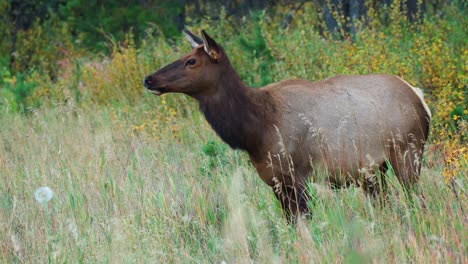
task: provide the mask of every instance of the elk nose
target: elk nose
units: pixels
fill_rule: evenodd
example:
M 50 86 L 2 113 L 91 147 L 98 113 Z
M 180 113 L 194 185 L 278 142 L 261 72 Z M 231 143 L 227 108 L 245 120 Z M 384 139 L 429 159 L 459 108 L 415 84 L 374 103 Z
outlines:
M 147 88 L 149 88 L 153 82 L 151 76 L 147 76 L 144 80 L 144 86 Z

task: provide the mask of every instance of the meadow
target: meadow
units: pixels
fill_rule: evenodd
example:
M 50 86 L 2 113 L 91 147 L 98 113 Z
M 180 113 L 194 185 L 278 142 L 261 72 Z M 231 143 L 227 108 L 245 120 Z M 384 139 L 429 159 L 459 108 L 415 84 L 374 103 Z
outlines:
M 410 24 L 397 8 L 388 10 L 392 24 L 381 24 L 377 10 L 369 10 L 370 22 L 359 26 L 355 36 L 341 32 L 339 37 L 319 34 L 317 17 L 298 14 L 291 28 L 281 29 L 276 18 L 264 13 L 243 25 L 243 35 L 239 38 L 232 22 L 203 20 L 191 28 L 195 32 L 204 29 L 224 46 L 240 76 L 250 85 L 257 87 L 270 82 L 290 78 L 317 80 L 337 74 L 358 74 L 381 72 L 398 75 L 424 91 L 433 115 L 430 140 L 427 145 L 417 194 L 407 200 L 395 178 L 389 173 L 390 195 L 386 206 L 378 206 L 357 187 L 332 191 L 325 186 L 310 184 L 312 217 L 299 221 L 295 227 L 288 224 L 271 189 L 260 180 L 245 153 L 232 150 L 217 137 L 198 110 L 195 101 L 185 96 L 172 94 L 156 97 L 145 91 L 142 85 L 142 78 L 190 50 L 182 36 L 174 41 L 163 37 L 145 38 L 136 45 L 131 33 L 121 43 L 113 43 L 111 55 L 95 56 L 79 51 L 70 52 L 70 57 L 60 62 L 56 77 L 52 78 L 36 69 L 20 76 L 2 70 L 0 119 L 0 262 L 5 263 L 254 263 L 468 263 L 468 208 L 467 189 L 468 155 L 467 62 L 466 11 L 448 5 L 443 16 L 425 17 L 420 24 Z M 55 193 L 49 202 L 37 202 L 33 193 L 41 186 L 48 186 Z M 313 13 L 313 5 L 305 5 L 303 14 Z

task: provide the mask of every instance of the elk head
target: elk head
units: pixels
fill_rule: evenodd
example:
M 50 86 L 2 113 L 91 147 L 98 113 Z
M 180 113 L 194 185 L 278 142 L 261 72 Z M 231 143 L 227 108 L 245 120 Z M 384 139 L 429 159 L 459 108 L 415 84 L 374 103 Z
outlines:
M 193 48 L 191 52 L 183 56 L 174 62 L 168 65 L 148 76 L 144 80 L 144 85 L 152 94 L 159 95 L 171 92 L 184 93 L 190 95 L 195 95 L 205 93 L 210 93 L 216 86 L 222 76 L 223 66 L 228 60 L 223 50 L 204 30 L 201 31 L 202 39 L 196 36 L 188 30 L 184 30 L 184 33 Z

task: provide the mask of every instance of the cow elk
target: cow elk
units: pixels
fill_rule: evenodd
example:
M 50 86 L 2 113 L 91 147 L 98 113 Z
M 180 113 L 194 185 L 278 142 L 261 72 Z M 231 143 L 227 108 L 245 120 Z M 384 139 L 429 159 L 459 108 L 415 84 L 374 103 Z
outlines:
M 202 30 L 202 39 L 185 29 L 185 35 L 193 48 L 191 52 L 172 63 L 145 78 L 144 85 L 152 94 L 159 95 L 166 93 L 184 93 L 198 101 L 200 109 L 213 129 L 231 148 L 245 150 L 262 180 L 271 187 L 288 216 L 295 217 L 301 213 L 308 213 L 306 185 L 316 175 L 325 175 L 327 182 L 334 188 L 346 187 L 352 183 L 362 187 L 367 194 L 375 196 L 385 190 L 385 179 L 377 181 L 377 175 L 384 175 L 390 166 L 403 187 L 410 188 L 417 182 L 421 168 L 421 159 L 430 124 L 431 114 L 419 90 L 398 77 L 384 74 L 360 75 L 342 75 L 315 82 L 300 80 L 285 80 L 257 89 L 246 87 L 232 66 L 224 49 Z

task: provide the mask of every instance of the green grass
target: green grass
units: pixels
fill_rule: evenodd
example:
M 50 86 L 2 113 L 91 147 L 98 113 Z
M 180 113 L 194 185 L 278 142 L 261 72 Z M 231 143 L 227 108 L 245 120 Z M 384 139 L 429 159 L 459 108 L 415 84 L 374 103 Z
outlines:
M 198 112 L 187 111 L 186 117 L 174 117 L 179 127 L 177 134 L 167 125 L 155 126 L 153 135 L 132 130 L 132 126 L 148 118 L 159 118 L 153 102 L 160 100 L 152 97 L 147 102 L 132 106 L 89 109 L 64 108 L 36 111 L 32 116 L 3 112 L 0 116 L 0 241 L 0 263 L 22 262 L 35 263 L 53 262 L 120 263 L 185 263 L 189 262 L 216 263 L 274 262 L 333 263 L 393 262 L 398 263 L 467 263 L 467 218 L 468 202 L 464 193 L 459 200 L 446 185 L 441 172 L 443 160 L 429 150 L 423 171 L 419 187 L 425 200 L 409 207 L 402 195 L 392 194 L 387 207 L 376 206 L 357 188 L 335 191 L 324 188 L 312 189 L 318 194 L 312 204 L 313 217 L 299 222 L 295 229 L 288 225 L 271 190 L 260 180 L 245 154 L 228 149 L 215 135 Z M 50 186 L 56 195 L 45 207 L 35 201 L 33 193 L 40 186 Z M 458 183 L 458 192 L 466 189 L 466 169 Z

